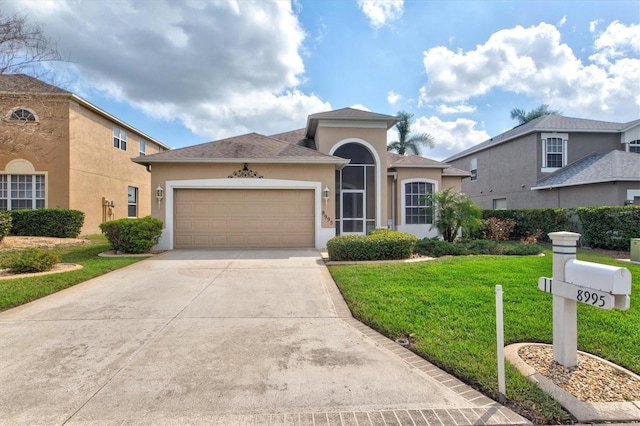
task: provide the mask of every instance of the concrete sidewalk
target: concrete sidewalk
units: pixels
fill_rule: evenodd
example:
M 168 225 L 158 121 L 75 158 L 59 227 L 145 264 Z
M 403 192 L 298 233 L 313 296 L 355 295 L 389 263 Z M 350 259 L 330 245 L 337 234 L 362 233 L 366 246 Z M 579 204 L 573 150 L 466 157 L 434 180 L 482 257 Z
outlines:
M 528 424 L 526 420 L 353 319 L 316 250 L 185 250 L 168 252 L 15 309 L 0 314 L 0 425 L 40 424 L 69 425 L 173 424 L 370 425 L 421 425 Z

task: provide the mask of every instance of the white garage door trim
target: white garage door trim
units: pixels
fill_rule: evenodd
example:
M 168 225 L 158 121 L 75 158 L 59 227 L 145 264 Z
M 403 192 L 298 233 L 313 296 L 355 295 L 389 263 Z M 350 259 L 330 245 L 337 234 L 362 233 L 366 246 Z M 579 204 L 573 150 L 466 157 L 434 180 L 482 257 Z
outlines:
M 322 228 L 322 204 L 321 199 L 323 186 L 321 182 L 274 179 L 234 178 L 218 179 L 174 180 L 165 182 L 165 224 L 162 236 L 157 248 L 163 250 L 174 250 L 174 234 L 173 230 L 174 216 L 174 190 L 179 189 L 308 189 L 314 191 L 314 215 L 315 247 L 319 249 L 325 247 L 328 240 L 335 236 L 335 228 Z

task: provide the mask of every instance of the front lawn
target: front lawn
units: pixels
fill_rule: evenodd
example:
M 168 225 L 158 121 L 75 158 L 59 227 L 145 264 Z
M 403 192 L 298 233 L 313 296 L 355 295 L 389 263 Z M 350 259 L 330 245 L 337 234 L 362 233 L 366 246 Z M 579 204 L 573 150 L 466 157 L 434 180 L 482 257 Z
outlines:
M 139 261 L 144 258 L 136 257 L 102 258 L 97 255 L 111 249 L 111 244 L 101 235 L 91 236 L 90 243 L 78 246 L 54 249 L 60 253 L 60 263 L 74 263 L 82 265 L 83 269 L 62 273 L 25 278 L 0 280 L 0 311 L 21 305 L 106 273 Z M 7 256 L 10 252 L 0 252 L 0 258 Z
M 546 256 L 507 257 L 499 256 L 472 256 L 445 258 L 419 263 L 333 266 L 329 269 L 356 318 L 391 338 L 413 334 L 415 339 L 411 349 L 431 362 L 465 381 L 495 400 L 498 396 L 495 318 L 495 285 L 502 284 L 504 296 L 505 345 L 520 342 L 535 342 L 552 343 L 552 296 L 539 290 L 536 284 L 540 276 L 552 277 L 552 252 L 546 251 Z M 578 305 L 578 349 L 603 357 L 640 375 L 640 301 L 634 300 L 632 291 L 631 309 L 627 311 L 606 311 L 582 304 Z M 506 388 L 507 406 L 538 423 L 560 423 L 568 421 L 571 417 L 553 400 L 506 362 Z M 610 257 L 580 250 L 578 259 L 627 267 L 632 272 L 634 293 L 640 292 L 640 266 L 616 261 Z

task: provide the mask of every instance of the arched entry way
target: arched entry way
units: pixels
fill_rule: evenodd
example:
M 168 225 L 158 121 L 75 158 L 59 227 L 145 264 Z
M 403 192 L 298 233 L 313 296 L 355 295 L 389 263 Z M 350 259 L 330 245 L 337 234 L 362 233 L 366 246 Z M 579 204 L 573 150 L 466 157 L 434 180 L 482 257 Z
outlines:
M 376 180 L 377 166 L 374 156 L 364 145 L 354 142 L 341 145 L 332 154 L 339 157 L 350 159 L 350 163 L 341 170 L 336 171 L 336 231 L 337 235 L 366 234 L 376 227 Z

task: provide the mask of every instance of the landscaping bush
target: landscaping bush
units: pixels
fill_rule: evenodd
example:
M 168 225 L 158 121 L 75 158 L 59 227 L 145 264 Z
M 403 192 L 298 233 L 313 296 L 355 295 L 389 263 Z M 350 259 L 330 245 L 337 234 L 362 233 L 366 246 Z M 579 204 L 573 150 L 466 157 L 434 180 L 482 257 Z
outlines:
M 582 224 L 582 233 L 585 243 L 591 247 L 613 250 L 630 251 L 630 238 L 640 238 L 640 206 L 631 206 L 619 207 L 615 206 L 613 207 L 585 207 L 577 208 L 576 212 Z
M 129 253 L 142 253 L 149 252 L 154 245 L 157 244 L 162 233 L 162 221 L 149 216 L 139 219 L 120 219 L 107 222 L 100 225 L 100 229 L 112 245 L 116 252 Z
M 337 261 L 387 260 L 409 258 L 413 252 L 414 247 L 417 239 L 415 235 L 409 233 L 390 230 L 374 230 L 367 236 L 358 235 L 342 236 L 337 236 L 331 239 L 327 243 L 327 247 L 330 259 Z
M 452 256 L 471 255 L 534 255 L 542 252 L 542 247 L 536 244 L 519 244 L 509 243 L 501 244 L 492 240 L 462 240 L 455 243 L 451 243 L 437 238 L 427 238 L 417 241 L 414 251 L 417 254 L 425 256 L 438 257 L 450 255 Z
M 464 245 L 450 242 L 439 239 L 439 237 L 430 238 L 425 238 L 417 241 L 414 251 L 417 254 L 425 256 L 438 257 L 449 255 L 459 256 L 468 254 L 468 251 Z
M 548 233 L 559 231 L 572 231 L 575 227 L 570 220 L 572 211 L 565 209 L 552 209 L 522 209 L 500 210 L 484 210 L 482 215 L 484 220 L 493 217 L 502 220 L 507 220 L 516 221 L 511 238 L 518 240 L 525 237 L 536 234 L 538 229 L 541 229 L 540 240 L 549 242 Z M 477 237 L 481 236 L 483 231 L 487 231 L 485 227 L 480 233 L 473 234 Z
M 54 251 L 37 248 L 31 248 L 24 250 L 16 251 L 13 255 L 8 257 L 3 263 L 3 268 L 7 268 L 14 273 L 26 273 L 43 272 L 51 270 L 54 264 L 59 263 L 59 255 Z
M 11 213 L 12 220 L 11 235 L 22 236 L 36 236 L 66 238 L 75 238 L 80 234 L 84 221 L 85 216 L 83 212 L 76 210 L 56 208 L 49 209 L 12 210 Z
M 498 218 L 494 217 L 489 218 L 484 221 L 485 227 L 484 235 L 486 239 L 497 241 L 504 241 L 508 240 L 510 235 L 513 231 L 516 224 L 516 222 L 512 220 L 502 220 Z
M 7 211 L 0 211 L 0 242 L 8 235 L 11 229 L 12 225 L 12 219 L 11 214 Z

